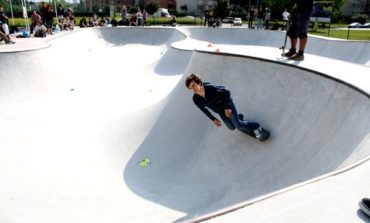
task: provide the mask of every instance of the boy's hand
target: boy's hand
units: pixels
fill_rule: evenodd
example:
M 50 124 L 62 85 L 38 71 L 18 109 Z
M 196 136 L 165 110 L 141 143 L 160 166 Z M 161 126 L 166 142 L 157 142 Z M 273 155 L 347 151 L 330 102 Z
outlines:
M 221 121 L 216 118 L 213 122 L 217 127 L 223 126 L 222 125 Z

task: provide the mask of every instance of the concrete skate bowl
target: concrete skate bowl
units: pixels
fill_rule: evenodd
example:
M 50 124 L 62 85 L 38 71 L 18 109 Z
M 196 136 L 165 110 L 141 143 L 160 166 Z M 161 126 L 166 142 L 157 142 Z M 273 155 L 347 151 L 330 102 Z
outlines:
M 368 93 L 362 90 L 318 72 L 282 63 L 244 56 L 216 54 L 190 50 L 186 51 L 173 48 L 169 44 L 183 41 L 186 36 L 174 29 L 88 29 L 60 37 L 50 42 L 51 47 L 35 51 L 0 54 L 2 67 L 0 71 L 1 82 L 0 93 L 1 110 L 0 127 L 2 159 L 0 163 L 3 186 L 0 192 L 0 209 L 7 213 L 0 218 L 4 222 L 181 222 L 243 202 L 265 196 L 288 187 L 343 169 L 369 156 L 370 106 Z M 184 75 L 192 72 L 201 74 L 206 80 L 226 85 L 231 91 L 239 112 L 244 114 L 247 120 L 258 121 L 271 132 L 271 139 L 263 144 L 237 131 L 230 131 L 225 127 L 217 128 L 192 104 L 190 92 L 184 87 Z M 147 157 L 152 162 L 146 167 L 140 167 L 139 162 Z M 68 66 L 61 66 L 67 57 Z M 162 38 L 154 40 L 154 35 Z
M 189 214 L 178 222 L 185 221 L 189 218 L 217 210 L 297 184 L 343 168 L 368 156 L 369 152 L 369 97 L 350 87 L 314 72 L 263 61 L 246 58 L 202 53 L 194 53 L 187 73 L 195 72 L 201 74 L 208 80 L 218 83 L 223 83 L 231 89 L 239 111 L 246 114 L 248 120 L 257 120 L 271 132 L 272 136 L 267 143 L 259 143 L 240 132 L 231 132 L 225 128 L 219 129 L 213 127 L 208 119 L 193 106 L 188 93 L 184 91 L 182 81 L 169 97 L 169 101 L 151 131 L 136 152 L 125 170 L 125 181 L 135 192 L 156 202 Z M 146 156 L 150 157 L 156 164 L 145 172 L 135 169 L 135 161 Z M 173 127 L 168 123 L 177 123 Z

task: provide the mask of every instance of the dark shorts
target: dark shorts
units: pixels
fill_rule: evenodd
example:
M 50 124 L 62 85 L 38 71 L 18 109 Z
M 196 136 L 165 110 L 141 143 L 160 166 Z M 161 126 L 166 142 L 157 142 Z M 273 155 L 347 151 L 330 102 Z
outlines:
M 310 18 L 312 12 L 310 11 L 306 12 L 297 12 L 293 13 L 292 18 L 292 23 L 288 32 L 288 36 L 291 38 L 302 38 L 307 37 L 307 32 L 309 24 Z

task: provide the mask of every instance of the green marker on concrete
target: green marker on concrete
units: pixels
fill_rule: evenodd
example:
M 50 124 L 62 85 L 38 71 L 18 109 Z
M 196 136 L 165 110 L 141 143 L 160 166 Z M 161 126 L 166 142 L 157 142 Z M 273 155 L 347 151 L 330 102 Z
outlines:
M 142 167 L 144 167 L 148 166 L 148 165 L 150 162 L 150 160 L 146 158 L 142 160 L 139 165 Z

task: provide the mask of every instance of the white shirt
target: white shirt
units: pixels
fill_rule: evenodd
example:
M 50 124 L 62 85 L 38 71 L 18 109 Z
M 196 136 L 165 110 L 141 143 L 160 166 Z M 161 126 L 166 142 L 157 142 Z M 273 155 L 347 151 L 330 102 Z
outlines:
M 282 15 L 283 15 L 283 20 L 287 21 L 290 14 L 289 12 L 285 11 L 284 11 Z

